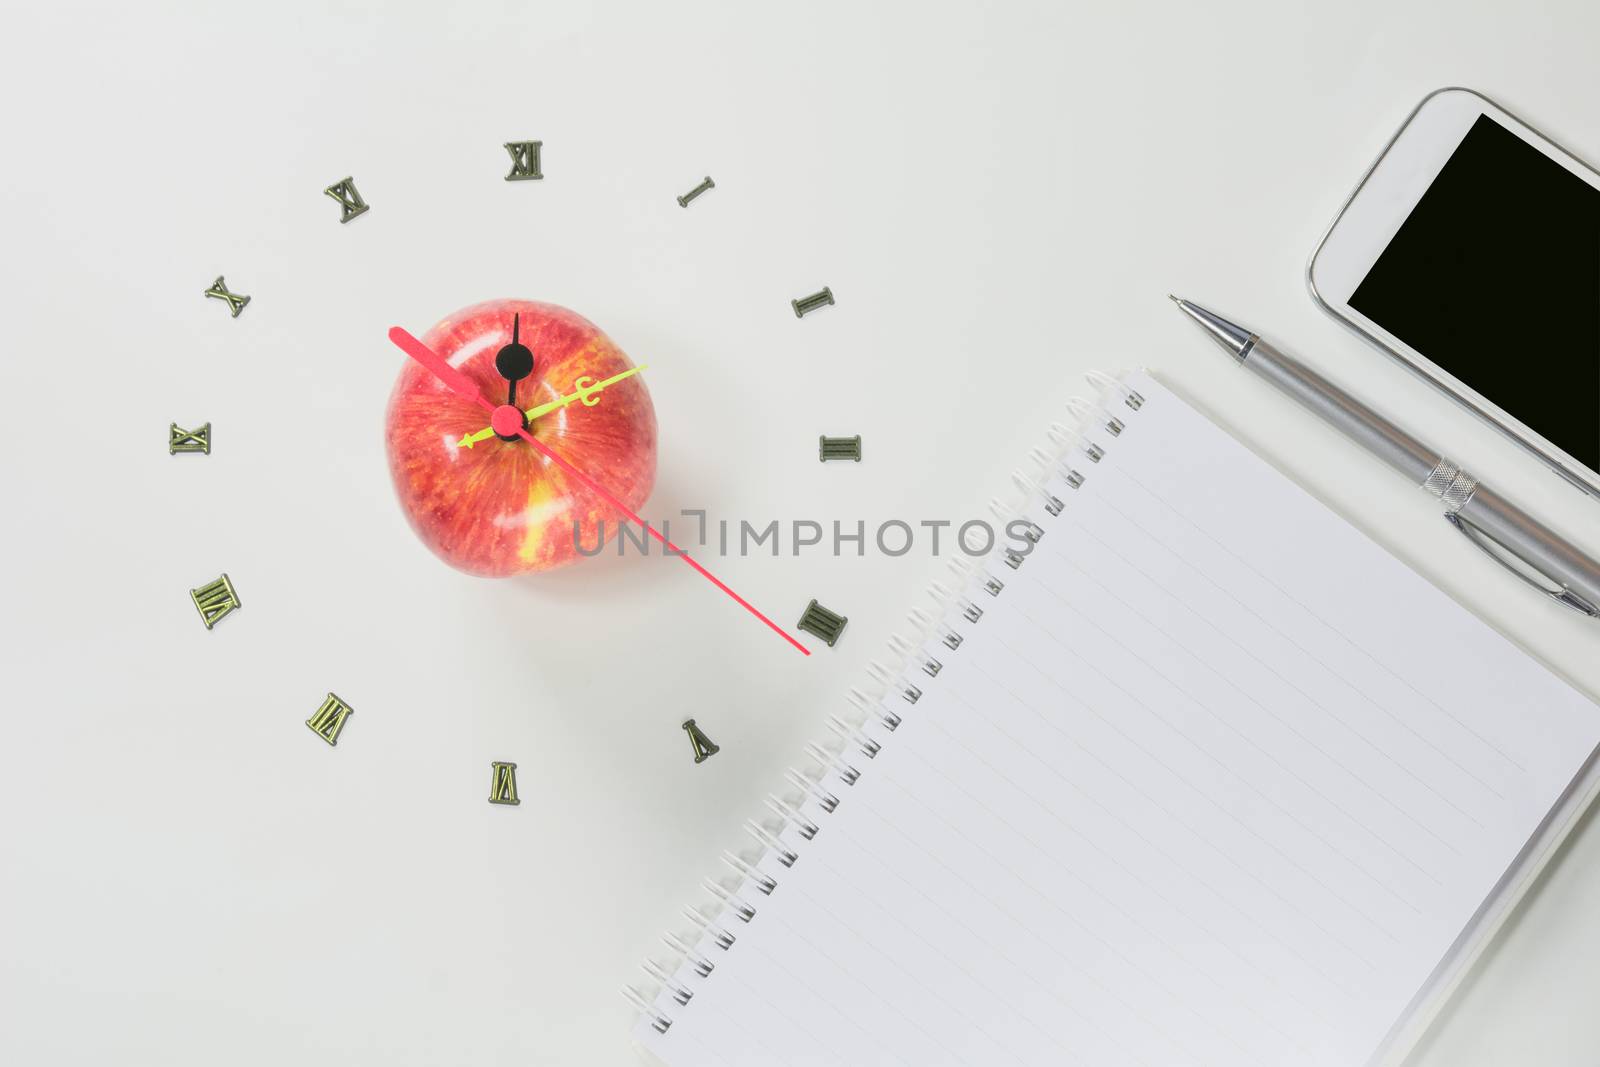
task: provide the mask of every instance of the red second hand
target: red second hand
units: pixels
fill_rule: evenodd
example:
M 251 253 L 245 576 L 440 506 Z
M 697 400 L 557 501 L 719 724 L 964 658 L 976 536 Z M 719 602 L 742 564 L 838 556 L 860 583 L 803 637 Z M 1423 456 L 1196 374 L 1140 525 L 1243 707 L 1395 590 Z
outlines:
M 769 618 L 639 516 L 590 476 L 537 440 L 523 427 L 515 431 L 536 450 L 580 481 L 640 526 L 668 550 L 682 560 L 801 653 L 810 656 L 809 650 Z M 474 401 L 492 412 L 495 408 L 466 376 L 401 327 L 395 326 L 388 332 L 391 341 L 433 373 L 448 387 L 462 397 Z

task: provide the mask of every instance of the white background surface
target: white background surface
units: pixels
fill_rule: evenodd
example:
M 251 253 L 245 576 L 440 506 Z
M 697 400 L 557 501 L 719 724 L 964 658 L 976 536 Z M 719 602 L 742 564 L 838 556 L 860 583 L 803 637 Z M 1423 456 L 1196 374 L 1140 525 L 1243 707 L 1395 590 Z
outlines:
M 555 300 L 590 316 L 649 371 L 662 431 L 655 518 L 698 506 L 737 521 L 974 517 L 1091 368 L 1146 364 L 1384 544 L 1591 693 L 1600 692 L 1599 630 L 1532 597 L 1440 523 L 1426 499 L 1220 358 L 1163 299 L 1175 290 L 1270 334 L 1599 551 L 1600 503 L 1583 498 L 1320 314 L 1301 283 L 1305 256 L 1367 163 L 1422 94 L 1451 82 L 1482 89 L 1586 157 L 1598 158 L 1595 8 L 1570 4 L 1279 3 L 1222 5 L 486 5 L 425 9 L 35 5 L 8 13 L 0 69 L 8 116 L 0 278 L 8 310 L 0 777 L 0 1060 L 21 1063 L 633 1063 L 618 988 L 819 725 L 941 565 L 925 556 L 708 559 L 724 579 L 787 624 L 812 596 L 851 617 L 840 646 L 803 660 L 675 562 L 606 559 L 546 577 L 487 583 L 448 572 L 408 533 L 387 485 L 380 416 L 400 358 L 383 336 L 393 322 L 419 331 L 454 308 L 496 295 Z M 1415 1058 L 1416 1064 L 1588 1064 L 1600 1060 L 1600 832 L 1588 819 Z M 246 608 L 206 633 L 186 592 L 227 569 Z M 336 750 L 301 725 L 329 689 L 357 709 Z M 504 183 L 504 140 L 543 139 L 545 182 Z M 165 426 L 212 421 L 211 457 L 167 457 Z M 492 759 L 519 762 L 520 808 L 484 803 Z M 373 210 L 345 227 L 322 187 L 351 174 Z M 862 433 L 861 465 L 817 464 L 817 433 Z M 199 294 L 218 272 L 255 300 L 237 321 Z M 698 767 L 677 724 L 692 714 L 723 749 Z M 797 322 L 786 302 L 825 283 L 839 305 Z M 684 211 L 672 200 L 709 172 L 718 187 Z

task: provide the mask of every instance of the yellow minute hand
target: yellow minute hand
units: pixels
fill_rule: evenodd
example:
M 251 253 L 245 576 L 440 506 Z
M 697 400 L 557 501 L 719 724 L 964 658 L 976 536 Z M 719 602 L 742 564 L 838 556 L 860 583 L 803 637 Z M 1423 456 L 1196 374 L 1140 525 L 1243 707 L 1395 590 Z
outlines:
M 641 365 L 597 382 L 587 376 L 581 376 L 573 382 L 574 392 L 528 410 L 523 413 L 530 422 L 535 419 L 567 406 L 576 401 L 592 407 L 600 401 L 599 393 L 606 388 L 647 369 L 647 365 Z M 496 436 L 492 427 L 486 427 L 478 431 L 464 435 L 458 443 L 459 447 L 472 448 L 477 442 Z

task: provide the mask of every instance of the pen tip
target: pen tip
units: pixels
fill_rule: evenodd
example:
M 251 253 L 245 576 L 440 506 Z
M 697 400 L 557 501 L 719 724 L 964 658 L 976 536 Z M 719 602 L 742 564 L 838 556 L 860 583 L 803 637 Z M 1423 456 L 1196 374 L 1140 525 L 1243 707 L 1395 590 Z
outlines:
M 1182 305 L 1183 301 L 1181 299 L 1170 293 L 1169 293 L 1167 297 L 1176 304 Z

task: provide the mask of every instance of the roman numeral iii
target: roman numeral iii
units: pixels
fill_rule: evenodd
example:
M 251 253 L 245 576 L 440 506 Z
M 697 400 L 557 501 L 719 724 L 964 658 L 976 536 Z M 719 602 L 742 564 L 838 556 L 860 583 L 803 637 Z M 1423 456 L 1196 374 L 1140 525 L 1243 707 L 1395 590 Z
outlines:
M 511 170 L 505 177 L 505 181 L 534 180 L 542 179 L 540 155 L 543 142 L 538 141 L 508 142 L 504 146 L 513 161 Z
M 811 600 L 797 625 L 798 629 L 813 634 L 832 647 L 839 637 L 848 621 L 846 617 L 839 615 L 820 605 L 816 600 Z
M 325 194 L 339 202 L 341 210 L 340 224 L 348 222 L 369 210 L 368 206 L 364 201 L 354 185 L 352 178 L 347 177 L 324 190 Z

